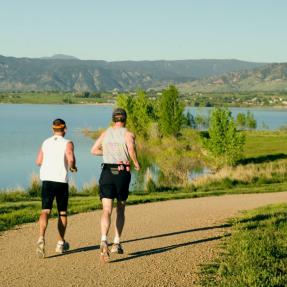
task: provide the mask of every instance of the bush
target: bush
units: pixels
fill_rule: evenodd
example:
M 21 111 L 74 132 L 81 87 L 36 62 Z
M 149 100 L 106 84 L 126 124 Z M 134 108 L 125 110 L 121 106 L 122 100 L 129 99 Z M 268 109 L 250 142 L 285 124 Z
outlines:
M 82 187 L 81 192 L 86 195 L 92 195 L 96 196 L 99 195 L 99 185 L 97 183 L 93 182 L 89 184 L 86 184 Z
M 217 158 L 219 165 L 224 165 L 226 164 L 231 165 L 235 165 L 237 161 L 241 159 L 243 154 L 243 149 L 245 141 L 245 136 L 241 133 L 237 132 L 236 126 L 229 110 L 225 109 L 215 108 L 212 113 L 210 120 L 210 125 L 208 130 L 209 134 L 209 139 L 205 139 L 205 144 L 208 150 Z
M 41 197 L 41 182 L 38 175 L 37 175 L 33 173 L 31 176 L 30 185 L 27 190 L 29 196 L 32 197 Z
M 19 201 L 26 200 L 28 196 L 27 192 L 24 191 L 26 190 L 19 188 L 15 189 L 17 190 L 9 191 L 11 190 L 0 191 L 0 202 L 14 202 Z

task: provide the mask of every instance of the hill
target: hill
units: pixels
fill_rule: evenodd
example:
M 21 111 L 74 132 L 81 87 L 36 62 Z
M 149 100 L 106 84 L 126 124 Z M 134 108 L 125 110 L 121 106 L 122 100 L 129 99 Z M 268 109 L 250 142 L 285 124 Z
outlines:
M 287 92 L 287 63 L 275 63 L 273 64 L 268 64 L 261 67 L 249 70 L 226 73 L 222 75 L 218 76 L 213 76 L 202 80 L 198 80 L 187 83 L 182 83 L 178 85 L 179 89 L 183 91 L 194 92 L 228 92 L 261 91 L 269 92 L 274 91 L 280 91 Z
M 154 61 L 130 61 L 112 62 L 89 60 L 82 60 L 71 58 L 71 56 L 59 55 L 43 59 L 19 58 L 0 56 L 0 91 L 28 91 L 28 90 L 41 91 L 110 91 L 114 89 L 121 91 L 132 90 L 140 88 L 144 89 L 161 87 L 171 83 L 175 84 L 184 83 L 189 83 L 203 78 L 220 75 L 225 73 L 241 71 L 261 67 L 264 63 L 255 63 L 236 60 L 202 60 Z
M 62 54 L 56 54 L 50 57 L 42 57 L 39 59 L 66 59 L 64 60 L 79 59 L 73 56 Z

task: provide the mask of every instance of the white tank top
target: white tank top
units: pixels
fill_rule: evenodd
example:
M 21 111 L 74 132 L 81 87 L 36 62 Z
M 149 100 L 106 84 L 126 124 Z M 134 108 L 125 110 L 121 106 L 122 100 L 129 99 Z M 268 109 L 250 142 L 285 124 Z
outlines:
M 66 157 L 66 146 L 69 141 L 63 137 L 58 135 L 54 135 L 44 141 L 42 145 L 43 157 L 43 161 L 41 165 L 40 172 L 40 179 L 43 181 L 50 181 L 66 183 L 68 182 L 68 165 Z
M 130 160 L 129 159 L 129 155 L 127 146 L 125 138 L 125 136 L 127 129 L 122 127 L 116 128 L 111 127 L 106 130 L 106 132 L 102 142 L 103 152 L 103 161 L 104 163 L 115 164 L 121 162 L 125 163 Z

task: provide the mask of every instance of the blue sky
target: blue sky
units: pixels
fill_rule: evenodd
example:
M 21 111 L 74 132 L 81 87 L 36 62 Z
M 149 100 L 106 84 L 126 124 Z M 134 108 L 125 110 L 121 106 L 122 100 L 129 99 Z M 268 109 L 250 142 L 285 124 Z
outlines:
M 9 0 L 1 1 L 0 24 L 0 54 L 5 56 L 26 57 L 35 57 L 50 56 L 61 53 L 75 56 L 81 59 L 88 59 L 114 61 L 128 60 L 189 59 L 239 59 L 248 61 L 267 62 L 287 62 L 287 0 L 153 0 L 37 0 Z

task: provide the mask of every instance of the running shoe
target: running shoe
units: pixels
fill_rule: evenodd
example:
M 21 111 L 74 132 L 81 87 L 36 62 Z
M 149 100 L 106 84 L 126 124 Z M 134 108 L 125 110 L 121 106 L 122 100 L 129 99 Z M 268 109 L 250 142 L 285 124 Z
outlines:
M 115 243 L 112 245 L 111 252 L 112 253 L 123 254 L 124 252 L 124 251 L 120 243 Z
M 37 242 L 36 255 L 37 253 L 38 258 L 44 258 L 45 256 L 45 243 L 44 238 L 39 238 L 39 240 Z
M 64 241 L 65 242 L 58 241 L 58 242 L 56 246 L 55 252 L 58 253 L 64 253 L 69 250 L 70 247 L 68 242 Z
M 110 259 L 110 257 L 107 241 L 102 241 L 100 247 L 100 261 L 103 263 L 108 263 Z

